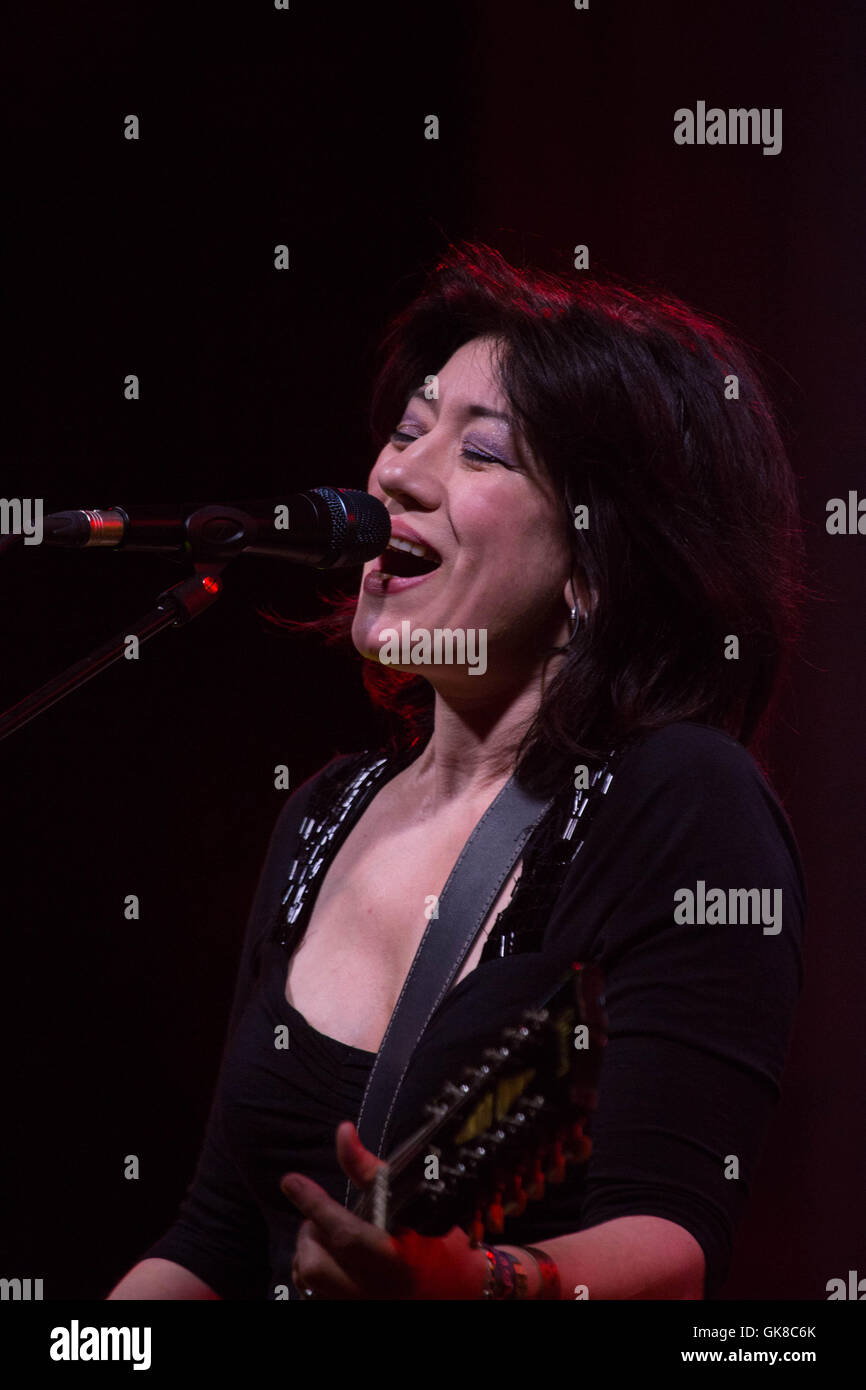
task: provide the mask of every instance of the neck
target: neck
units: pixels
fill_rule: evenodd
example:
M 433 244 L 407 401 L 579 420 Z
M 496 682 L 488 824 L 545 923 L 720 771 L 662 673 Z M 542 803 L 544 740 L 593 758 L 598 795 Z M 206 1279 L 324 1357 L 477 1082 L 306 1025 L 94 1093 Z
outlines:
M 538 709 L 551 673 L 548 663 L 521 684 L 492 694 L 488 689 L 476 699 L 462 691 L 459 695 L 436 691 L 433 732 L 424 750 L 411 767 L 413 794 L 417 794 L 419 809 L 430 814 L 457 800 L 488 799 L 506 783 L 514 771 L 518 747 Z

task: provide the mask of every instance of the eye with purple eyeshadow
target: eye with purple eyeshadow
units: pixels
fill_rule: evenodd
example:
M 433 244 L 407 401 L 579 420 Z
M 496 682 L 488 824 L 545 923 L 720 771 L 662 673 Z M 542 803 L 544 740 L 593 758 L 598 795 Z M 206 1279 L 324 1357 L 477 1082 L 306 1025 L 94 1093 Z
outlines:
M 473 449 L 464 444 L 461 450 L 463 456 L 474 461 L 485 463 L 496 463 L 508 469 L 515 467 L 498 456 Z M 399 429 L 392 432 L 390 437 L 391 442 L 402 443 L 410 443 L 420 436 Z

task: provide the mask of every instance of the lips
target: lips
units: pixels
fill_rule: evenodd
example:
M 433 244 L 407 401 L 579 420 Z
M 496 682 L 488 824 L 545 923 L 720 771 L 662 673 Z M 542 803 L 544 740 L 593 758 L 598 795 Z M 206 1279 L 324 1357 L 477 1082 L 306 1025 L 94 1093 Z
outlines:
M 425 576 L 441 566 L 442 558 L 433 546 L 418 536 L 408 528 L 398 530 L 393 530 L 389 547 L 375 560 L 374 569 L 378 572 L 404 578 L 412 578 Z
M 399 577 L 415 577 L 429 574 L 439 567 L 439 563 L 435 562 L 428 556 L 420 556 L 398 549 L 389 548 L 377 558 L 375 567 L 382 573 L 390 574 Z
M 435 575 L 436 570 L 423 574 L 411 576 L 397 576 L 386 570 L 373 566 L 367 574 L 363 582 L 363 589 L 365 593 L 381 597 L 391 596 L 426 582 Z

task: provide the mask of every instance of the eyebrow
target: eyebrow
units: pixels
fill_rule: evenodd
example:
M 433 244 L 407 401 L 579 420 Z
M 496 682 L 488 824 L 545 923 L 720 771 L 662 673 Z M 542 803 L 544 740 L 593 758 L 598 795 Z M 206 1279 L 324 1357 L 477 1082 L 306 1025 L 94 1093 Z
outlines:
M 503 421 L 511 427 L 514 423 L 512 417 L 505 413 L 494 410 L 488 407 L 477 404 L 471 404 L 465 407 L 465 413 L 474 418 L 489 418 Z M 409 400 L 419 399 L 429 404 L 438 406 L 438 398 L 429 399 L 425 394 L 425 387 L 420 387 L 410 394 Z

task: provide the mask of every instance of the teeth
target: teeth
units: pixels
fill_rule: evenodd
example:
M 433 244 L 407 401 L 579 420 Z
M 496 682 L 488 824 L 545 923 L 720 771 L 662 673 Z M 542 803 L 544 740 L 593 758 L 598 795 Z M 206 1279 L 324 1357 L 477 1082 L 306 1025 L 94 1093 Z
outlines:
M 423 544 L 411 542 L 399 537 L 392 536 L 389 543 L 389 548 L 406 551 L 413 554 L 418 557 L 437 560 L 440 558 L 437 553 L 427 546 Z

